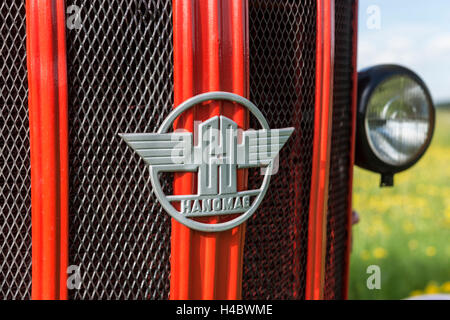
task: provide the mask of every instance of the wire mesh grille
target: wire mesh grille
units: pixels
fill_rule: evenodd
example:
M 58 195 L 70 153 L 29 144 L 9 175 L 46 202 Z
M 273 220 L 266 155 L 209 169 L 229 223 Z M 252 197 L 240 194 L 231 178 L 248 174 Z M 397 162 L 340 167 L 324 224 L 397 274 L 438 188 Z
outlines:
M 67 38 L 68 53 L 70 168 L 70 263 L 81 268 L 82 284 L 80 290 L 73 290 L 68 293 L 72 298 L 93 299 L 168 299 L 169 288 L 170 222 L 169 215 L 163 212 L 151 188 L 148 169 L 140 158 L 118 138 L 118 133 L 154 132 L 173 107 L 172 11 L 171 0 L 143 1 L 94 0 L 89 2 L 77 1 L 70 3 L 80 7 L 81 28 L 68 31 Z M 163 182 L 164 187 L 170 188 L 172 184 L 169 178 Z
M 30 174 L 28 108 L 27 97 L 28 93 L 26 61 L 25 1 L 5 1 L 0 4 L 0 106 L 2 110 L 0 117 L 0 248 L 0 299 L 29 299 L 31 292 L 31 197 Z
M 325 299 L 343 299 L 343 290 L 347 244 L 348 201 L 350 160 L 352 125 L 352 91 L 353 85 L 352 80 L 353 70 L 353 8 L 354 0 L 336 1 L 335 14 L 335 59 L 334 82 L 334 95 L 330 168 L 327 231 L 327 242 L 324 296 Z
M 250 99 L 260 108 L 272 128 L 295 127 L 295 131 L 289 143 L 285 145 L 280 153 L 279 172 L 272 177 L 269 189 L 259 209 L 247 223 L 246 240 L 244 252 L 243 289 L 243 299 L 304 299 L 305 284 L 307 232 L 310 192 L 314 122 L 316 45 L 316 0 L 298 1 L 277 1 L 249 0 L 250 81 Z M 261 179 L 259 171 L 253 171 L 255 176 L 249 178 L 251 184 Z

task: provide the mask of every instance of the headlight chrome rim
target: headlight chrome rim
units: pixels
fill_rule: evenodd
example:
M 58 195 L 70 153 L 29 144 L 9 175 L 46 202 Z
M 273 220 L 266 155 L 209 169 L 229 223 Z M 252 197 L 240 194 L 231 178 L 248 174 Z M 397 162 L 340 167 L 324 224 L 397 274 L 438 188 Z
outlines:
M 427 87 L 420 77 L 412 71 L 404 67 L 396 65 L 381 65 L 363 70 L 359 73 L 358 82 L 358 97 L 357 126 L 356 145 L 355 164 L 363 168 L 382 174 L 394 174 L 408 169 L 419 161 L 430 145 L 433 137 L 435 124 L 435 110 L 431 95 Z M 423 92 L 427 104 L 427 108 L 429 115 L 427 132 L 427 136 L 423 144 L 407 161 L 401 162 L 386 161 L 386 158 L 381 155 L 372 141 L 367 120 L 367 114 L 369 110 L 369 103 L 378 88 L 388 81 L 396 77 L 405 77 L 420 87 Z

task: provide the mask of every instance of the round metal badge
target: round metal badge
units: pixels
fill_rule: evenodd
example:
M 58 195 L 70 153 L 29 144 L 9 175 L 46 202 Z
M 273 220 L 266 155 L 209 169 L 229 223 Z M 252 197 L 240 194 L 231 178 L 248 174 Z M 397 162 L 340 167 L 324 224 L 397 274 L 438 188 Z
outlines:
M 120 134 L 124 141 L 138 153 L 150 166 L 150 178 L 155 193 L 162 206 L 174 219 L 188 227 L 199 231 L 214 232 L 224 231 L 240 225 L 254 214 L 266 194 L 273 169 L 274 160 L 293 132 L 294 128 L 271 129 L 262 113 L 253 103 L 239 95 L 227 92 L 208 92 L 190 98 L 173 110 L 163 122 L 157 133 L 142 133 Z M 204 102 L 213 100 L 230 101 L 242 105 L 257 119 L 262 129 L 239 132 L 237 124 L 226 116 L 216 116 L 201 123 L 194 133 L 183 131 L 170 132 L 175 120 L 189 109 Z M 197 172 L 197 195 L 167 195 L 163 192 L 159 177 L 160 172 Z M 244 169 L 254 167 L 266 168 L 261 188 L 252 190 L 237 191 L 237 169 Z M 212 216 L 224 216 L 230 215 L 237 216 L 229 221 L 212 224 L 196 221 L 194 218 Z M 173 204 L 178 203 L 177 209 Z

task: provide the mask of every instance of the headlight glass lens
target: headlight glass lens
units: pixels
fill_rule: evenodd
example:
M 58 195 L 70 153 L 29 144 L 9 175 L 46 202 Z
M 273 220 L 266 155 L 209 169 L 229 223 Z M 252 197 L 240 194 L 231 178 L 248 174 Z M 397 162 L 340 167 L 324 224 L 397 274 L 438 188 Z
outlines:
M 417 157 L 426 143 L 430 133 L 431 127 L 430 119 L 432 106 L 430 105 L 424 90 L 418 83 L 409 77 L 401 75 L 397 75 L 387 79 L 376 88 L 369 100 L 365 120 L 366 133 L 369 139 L 369 144 L 376 155 L 383 161 L 391 165 L 400 166 L 408 163 Z

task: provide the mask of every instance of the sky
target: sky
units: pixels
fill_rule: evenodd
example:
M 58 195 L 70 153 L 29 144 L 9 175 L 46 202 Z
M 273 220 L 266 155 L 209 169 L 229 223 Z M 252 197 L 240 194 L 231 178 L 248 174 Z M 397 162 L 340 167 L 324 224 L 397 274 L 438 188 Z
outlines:
M 402 65 L 411 69 L 421 76 L 429 88 L 435 102 L 450 102 L 450 0 L 359 0 L 358 54 L 358 69 L 382 63 L 393 63 Z

